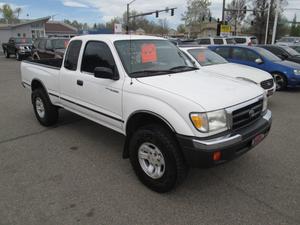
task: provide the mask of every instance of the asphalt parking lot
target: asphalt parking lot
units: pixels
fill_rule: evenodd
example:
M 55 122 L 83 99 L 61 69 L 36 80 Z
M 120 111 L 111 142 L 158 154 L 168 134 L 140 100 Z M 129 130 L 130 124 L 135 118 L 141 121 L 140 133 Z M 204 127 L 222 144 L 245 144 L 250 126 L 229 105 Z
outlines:
M 69 112 L 61 111 L 59 124 L 51 128 L 43 128 L 35 119 L 30 101 L 30 93 L 21 86 L 19 63 L 13 58 L 7 59 L 0 55 L 0 203 L 0 225 L 71 225 L 80 224 L 85 225 L 116 224 L 120 225 L 169 224 L 175 225 L 180 224 L 193 225 L 205 224 L 232 225 L 236 224 L 263 225 L 292 225 L 300 224 L 300 111 L 300 88 L 278 93 L 271 99 L 269 107 L 273 112 L 273 127 L 267 139 L 257 147 L 241 157 L 229 163 L 210 169 L 192 169 L 183 185 L 171 193 L 165 194 L 154 193 L 141 184 L 135 176 L 128 160 L 123 160 L 121 156 L 124 139 L 121 135 Z

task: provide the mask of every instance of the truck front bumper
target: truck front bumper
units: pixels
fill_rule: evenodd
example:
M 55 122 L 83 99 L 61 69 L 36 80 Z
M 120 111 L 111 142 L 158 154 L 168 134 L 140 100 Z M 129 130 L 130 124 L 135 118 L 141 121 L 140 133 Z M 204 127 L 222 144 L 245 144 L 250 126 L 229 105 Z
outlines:
M 267 136 L 271 127 L 272 121 L 272 113 L 268 110 L 266 114 L 252 125 L 243 129 L 239 130 L 227 135 L 210 139 L 202 139 L 194 137 L 185 136 L 181 135 L 177 135 L 177 138 L 182 149 L 185 159 L 189 166 L 194 167 L 209 167 L 220 164 L 235 158 L 245 153 L 251 149 L 255 146 Z M 218 153 L 216 158 L 216 152 Z

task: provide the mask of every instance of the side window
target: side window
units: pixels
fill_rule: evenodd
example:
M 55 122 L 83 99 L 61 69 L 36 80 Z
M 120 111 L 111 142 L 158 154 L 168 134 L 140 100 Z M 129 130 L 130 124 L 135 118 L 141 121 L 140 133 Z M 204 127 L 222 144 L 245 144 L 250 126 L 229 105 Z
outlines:
M 234 59 L 241 60 L 247 60 L 245 61 L 249 60 L 247 58 L 247 54 L 246 56 L 247 52 L 246 49 L 240 48 L 233 48 L 232 54 L 232 58 Z
M 246 49 L 248 50 L 244 49 L 246 50 L 246 60 L 248 61 L 255 62 L 256 58 L 257 59 L 261 57 L 256 53 L 254 51 L 250 50 Z
M 216 39 L 212 39 L 214 40 L 214 44 L 224 44 L 223 39 L 218 38 Z
M 215 52 L 224 58 L 229 58 L 230 54 L 229 55 L 230 49 L 231 48 L 226 47 L 222 48 L 224 47 L 219 47 L 221 48 L 216 48 Z
M 46 41 L 47 40 L 43 39 L 39 42 L 38 48 L 43 50 L 44 48 L 45 50 Z
M 199 39 L 199 44 L 208 45 L 210 45 L 211 44 L 210 39 Z
M 38 40 L 34 41 L 33 46 L 35 48 L 37 48 L 39 44 L 39 42 L 41 41 Z
M 111 69 L 115 72 L 116 68 L 114 59 L 109 47 L 105 44 L 105 43 L 92 41 L 87 43 L 83 57 L 81 68 L 81 71 L 85 72 L 94 73 L 95 68 L 98 67 L 106 67 Z
M 78 62 L 79 55 L 82 43 L 80 40 L 77 40 L 70 42 L 69 46 L 67 50 L 64 63 L 64 67 L 69 70 L 76 71 Z
M 47 40 L 46 45 L 46 49 L 52 49 L 52 41 L 51 40 Z

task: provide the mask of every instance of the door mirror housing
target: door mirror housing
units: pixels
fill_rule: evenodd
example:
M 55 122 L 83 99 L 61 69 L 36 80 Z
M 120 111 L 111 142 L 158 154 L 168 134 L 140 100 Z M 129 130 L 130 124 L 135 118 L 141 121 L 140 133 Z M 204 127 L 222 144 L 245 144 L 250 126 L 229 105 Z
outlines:
M 284 53 L 281 54 L 282 59 L 287 59 L 288 58 L 288 54 Z
M 260 58 L 257 58 L 255 61 L 255 63 L 260 64 L 264 63 L 262 62 L 264 61 Z
M 114 72 L 111 68 L 105 67 L 96 67 L 94 70 L 94 75 L 96 78 L 109 79 L 114 80 L 118 80 L 119 78 Z

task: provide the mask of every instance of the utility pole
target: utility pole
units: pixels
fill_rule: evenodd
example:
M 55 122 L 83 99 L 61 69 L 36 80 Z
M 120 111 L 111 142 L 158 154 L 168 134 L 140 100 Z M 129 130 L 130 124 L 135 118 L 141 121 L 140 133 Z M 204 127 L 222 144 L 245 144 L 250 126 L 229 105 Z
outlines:
M 223 0 L 223 4 L 222 13 L 222 23 L 226 22 L 225 21 L 225 0 Z
M 133 0 L 127 4 L 127 14 L 126 29 L 126 34 L 130 33 L 129 32 L 129 25 L 130 13 L 130 9 L 129 8 L 130 4 L 131 4 L 137 0 Z
M 276 35 L 277 29 L 278 18 L 279 14 L 279 10 L 280 0 L 278 0 L 276 1 L 275 16 L 273 30 L 272 40 L 272 44 L 276 43 L 275 42 Z
M 270 13 L 271 5 L 271 1 L 273 0 L 270 0 L 268 4 L 270 4 L 268 6 L 267 21 L 266 25 L 265 40 L 265 44 L 267 44 L 268 37 L 269 25 Z

